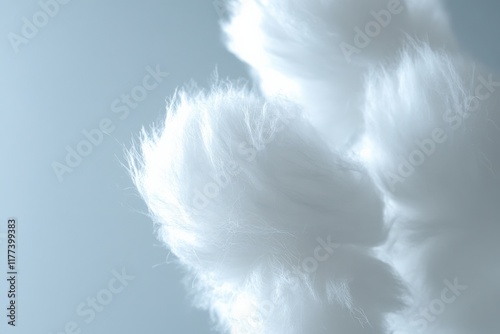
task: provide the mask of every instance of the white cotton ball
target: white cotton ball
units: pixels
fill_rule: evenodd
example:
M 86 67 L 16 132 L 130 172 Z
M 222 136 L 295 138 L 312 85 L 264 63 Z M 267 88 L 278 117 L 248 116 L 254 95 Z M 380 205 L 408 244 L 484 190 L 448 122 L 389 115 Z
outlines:
M 500 211 L 496 202 L 500 194 L 500 155 L 494 147 L 500 140 L 498 105 L 500 101 L 500 80 L 465 58 L 434 51 L 425 45 L 413 44 L 406 49 L 398 66 L 393 70 L 374 72 L 370 79 L 366 96 L 366 138 L 373 151 L 367 165 L 380 188 L 387 198 L 389 216 L 393 221 L 390 237 L 385 247 L 389 260 L 407 282 L 413 297 L 409 301 L 410 307 L 394 320 L 394 325 L 405 333 L 493 333 L 500 328 L 499 318 L 490 311 L 497 306 L 500 290 L 495 282 L 500 280 L 500 271 L 493 265 L 500 255 L 500 247 L 498 243 Z
M 438 217 L 442 211 L 447 217 L 454 214 L 458 217 L 481 209 L 485 203 L 477 202 L 477 193 L 484 195 L 497 193 L 494 172 L 497 154 L 490 143 L 500 137 L 496 126 L 499 83 L 494 81 L 493 75 L 459 57 L 451 57 L 444 53 L 433 51 L 425 45 L 414 44 L 409 46 L 397 69 L 393 71 L 374 71 L 367 89 L 365 110 L 366 126 L 366 135 L 373 149 L 373 155 L 368 165 L 376 179 L 393 201 L 430 217 Z M 424 190 L 428 195 L 422 196 Z
M 356 140 L 362 131 L 363 123 L 361 111 L 365 77 L 370 68 L 382 62 L 390 62 L 397 57 L 407 35 L 417 39 L 429 40 L 432 46 L 454 48 L 455 42 L 449 30 L 445 16 L 436 1 L 362 0 L 272 0 L 268 1 L 248 0 L 231 1 L 232 17 L 222 25 L 226 35 L 228 48 L 251 67 L 259 79 L 262 90 L 268 97 L 278 93 L 285 94 L 304 107 L 308 117 L 333 147 L 340 149 Z
M 500 155 L 497 146 L 500 139 L 500 78 L 459 54 L 439 2 L 431 0 L 248 0 L 232 0 L 230 20 L 223 24 L 229 49 L 249 65 L 259 81 L 264 97 L 232 83 L 218 83 L 209 91 L 194 89 L 177 93 L 168 107 L 165 123 L 142 135 L 140 147 L 130 154 L 130 170 L 158 228 L 159 236 L 185 269 L 195 305 L 210 311 L 219 331 L 232 334 L 311 334 L 335 333 L 358 334 L 442 334 L 497 333 L 500 270 L 495 264 L 500 256 L 499 242 Z M 371 35 L 359 29 L 374 29 L 377 22 L 381 30 Z
M 217 316 L 219 328 L 240 334 L 243 326 L 253 333 L 327 333 L 349 329 L 353 333 L 383 333 L 385 314 L 401 307 L 400 296 L 402 288 L 388 266 L 373 256 L 370 249 L 384 241 L 386 235 L 383 220 L 383 204 L 378 192 L 361 167 L 331 151 L 304 117 L 296 105 L 282 98 L 266 101 L 245 89 L 219 83 L 209 92 L 180 92 L 169 106 L 165 124 L 143 135 L 140 151 L 132 154 L 131 167 L 135 182 L 158 226 L 160 238 L 188 269 L 198 290 L 195 300 L 198 306 L 212 310 Z M 259 324 L 247 324 L 248 313 L 256 318 L 270 303 L 274 306 Z

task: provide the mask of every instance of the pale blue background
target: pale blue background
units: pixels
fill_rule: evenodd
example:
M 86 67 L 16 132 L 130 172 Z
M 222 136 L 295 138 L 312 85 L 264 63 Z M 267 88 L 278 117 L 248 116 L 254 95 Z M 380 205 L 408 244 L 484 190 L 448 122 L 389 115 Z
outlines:
M 216 65 L 221 76 L 237 77 L 247 75 L 244 67 L 223 48 L 218 27 L 218 14 L 210 0 L 126 0 L 118 1 L 72 0 L 26 45 L 21 45 L 19 54 L 14 53 L 6 36 L 10 32 L 20 33 L 23 15 L 29 17 L 39 10 L 36 0 L 4 0 L 0 4 L 0 146 L 3 158 L 0 162 L 0 232 L 4 233 L 6 219 L 12 215 L 19 220 L 19 326 L 7 333 L 59 333 L 70 320 L 79 323 L 83 333 L 103 334 L 108 333 L 209 333 L 208 316 L 190 308 L 180 281 L 182 276 L 174 264 L 166 265 L 167 251 L 155 240 L 151 223 L 140 211 L 145 211 L 145 206 L 136 194 L 123 167 L 123 149 L 140 128 L 162 117 L 166 98 L 179 86 L 193 79 L 206 86 Z M 500 49 L 498 41 L 498 1 L 449 1 L 455 27 L 470 52 L 499 69 Z M 60 184 L 51 167 L 53 160 L 64 160 L 66 145 L 75 146 L 83 137 L 81 130 L 96 127 L 104 117 L 113 119 L 116 129 Z M 77 305 L 107 286 L 112 270 L 123 268 L 136 278 L 88 325 L 75 312 Z M 140 83 L 146 74 L 145 67 L 157 65 L 170 74 L 124 121 L 110 110 L 111 102 Z M 5 240 L 0 239 L 0 309 L 4 310 L 5 300 L 4 260 Z M 5 311 L 0 311 L 0 332 L 5 333 Z

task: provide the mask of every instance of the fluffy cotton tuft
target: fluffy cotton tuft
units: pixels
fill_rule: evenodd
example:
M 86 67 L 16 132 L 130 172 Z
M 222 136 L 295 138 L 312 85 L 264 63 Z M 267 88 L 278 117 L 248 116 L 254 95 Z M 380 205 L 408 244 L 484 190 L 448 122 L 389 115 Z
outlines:
M 364 169 L 353 161 L 341 157 L 327 147 L 296 105 L 282 98 L 266 101 L 243 88 L 220 84 L 209 92 L 179 93 L 169 107 L 165 124 L 150 134 L 143 135 L 139 158 L 132 157 L 131 164 L 135 182 L 159 227 L 159 234 L 169 248 L 191 272 L 200 292 L 196 299 L 199 306 L 210 309 L 218 316 L 219 328 L 237 333 L 302 333 L 312 326 L 314 333 L 329 333 L 333 331 L 348 331 L 352 333 L 384 333 L 384 314 L 400 307 L 401 287 L 388 266 L 371 255 L 370 248 L 385 240 L 386 233 L 383 222 L 383 202 Z
M 308 117 L 334 148 L 343 148 L 359 137 L 363 126 L 362 103 L 365 76 L 371 68 L 382 62 L 389 63 L 398 58 L 399 52 L 407 37 L 426 40 L 435 48 L 455 48 L 455 43 L 440 5 L 437 1 L 405 0 L 306 0 L 232 0 L 230 4 L 232 15 L 229 21 L 223 24 L 228 48 L 251 67 L 258 77 L 263 92 L 269 96 L 278 93 L 286 93 L 304 108 Z
M 396 69 L 390 71 L 373 73 L 369 81 L 365 100 L 366 124 L 366 137 L 374 149 L 374 154 L 367 165 L 386 196 L 394 223 L 387 247 L 398 271 L 406 281 L 413 294 L 410 306 L 396 322 L 403 333 L 498 333 L 500 322 L 490 311 L 498 307 L 500 292 L 495 282 L 500 282 L 500 271 L 495 265 L 500 255 L 498 218 L 500 211 L 496 203 L 500 195 L 500 155 L 495 147 L 500 141 L 498 106 L 500 102 L 500 82 L 490 73 L 463 58 L 431 50 L 428 46 L 416 44 L 408 47 Z M 448 287 L 457 286 L 455 293 Z
M 216 83 L 211 90 L 190 89 L 178 92 L 169 105 L 165 122 L 142 135 L 140 146 L 131 151 L 129 163 L 133 178 L 158 228 L 160 238 L 186 269 L 195 305 L 211 312 L 218 331 L 233 334 L 311 334 L 334 333 L 357 334 L 497 334 L 500 328 L 498 313 L 500 272 L 498 268 L 500 224 L 500 157 L 497 146 L 500 139 L 500 78 L 460 54 L 438 1 L 429 0 L 307 0 L 230 0 L 231 19 L 223 23 L 228 48 L 250 66 L 261 86 L 261 95 L 235 83 Z M 363 29 L 374 19 L 382 29 L 354 53 L 345 44 L 356 44 L 357 27 Z

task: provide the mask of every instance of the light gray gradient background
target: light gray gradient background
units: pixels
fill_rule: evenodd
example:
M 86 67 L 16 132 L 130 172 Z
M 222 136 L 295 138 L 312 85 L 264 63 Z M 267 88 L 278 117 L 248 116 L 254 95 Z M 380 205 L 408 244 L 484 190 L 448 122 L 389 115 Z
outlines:
M 19 54 L 14 52 L 7 37 L 10 32 L 20 33 L 23 16 L 30 17 L 40 9 L 36 0 L 5 0 L 0 3 L 0 145 L 2 154 L 0 180 L 0 233 L 5 233 L 7 218 L 18 218 L 19 275 L 18 326 L 14 329 L 6 325 L 5 239 L 0 239 L 0 333 L 62 333 L 67 322 L 74 321 L 80 325 L 81 333 L 173 333 L 210 333 L 208 316 L 191 308 L 181 281 L 182 275 L 175 264 L 167 264 L 168 253 L 155 238 L 152 223 L 144 214 L 146 207 L 136 193 L 123 166 L 123 151 L 142 127 L 162 118 L 166 100 L 176 88 L 193 80 L 206 87 L 216 66 L 221 77 L 235 78 L 247 75 L 244 66 L 224 49 L 217 21 L 219 17 L 211 0 L 125 0 L 121 1 L 73 0 L 61 8 L 58 14 L 26 45 L 21 45 Z M 466 50 L 499 71 L 500 67 L 499 19 L 500 4 L 496 1 L 448 1 L 454 27 Z M 83 138 L 82 130 L 97 127 L 102 118 L 110 118 L 117 128 L 70 174 L 66 174 L 60 183 L 51 167 L 53 161 L 64 162 L 66 145 L 73 147 Z M 147 66 L 157 66 L 170 75 L 126 119 L 120 120 L 110 107 L 113 101 L 142 82 Z M 88 324 L 76 312 L 76 306 L 108 286 L 113 270 L 123 269 L 136 278 Z

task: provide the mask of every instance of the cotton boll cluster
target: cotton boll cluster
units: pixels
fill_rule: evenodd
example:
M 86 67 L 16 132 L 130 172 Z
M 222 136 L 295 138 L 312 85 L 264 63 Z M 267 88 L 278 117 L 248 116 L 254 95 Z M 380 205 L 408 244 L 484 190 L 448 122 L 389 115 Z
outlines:
M 495 264 L 500 256 L 499 236 L 500 160 L 497 145 L 500 140 L 500 82 L 491 72 L 459 53 L 445 15 L 438 1 L 396 0 L 233 0 L 229 2 L 230 19 L 222 24 L 229 50 L 247 63 L 259 82 L 261 92 L 251 91 L 239 84 L 216 82 L 211 90 L 180 90 L 168 105 L 165 123 L 143 134 L 140 145 L 129 154 L 133 179 L 149 208 L 161 238 L 185 268 L 195 305 L 210 311 L 217 329 L 224 333 L 291 334 L 314 333 L 383 334 L 443 334 L 498 333 L 500 322 L 494 311 L 498 310 L 500 271 Z

